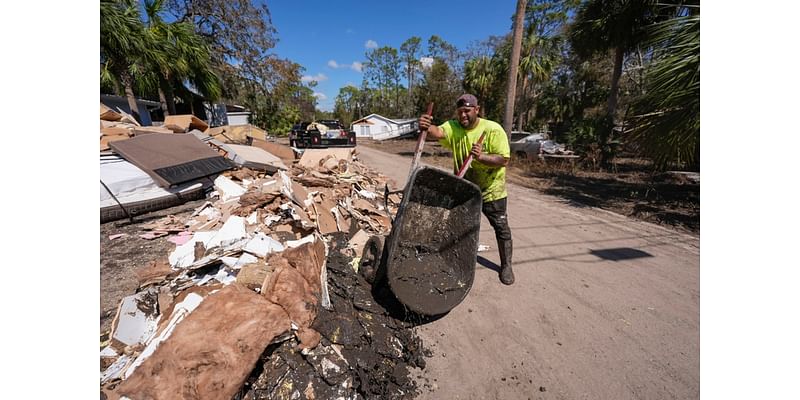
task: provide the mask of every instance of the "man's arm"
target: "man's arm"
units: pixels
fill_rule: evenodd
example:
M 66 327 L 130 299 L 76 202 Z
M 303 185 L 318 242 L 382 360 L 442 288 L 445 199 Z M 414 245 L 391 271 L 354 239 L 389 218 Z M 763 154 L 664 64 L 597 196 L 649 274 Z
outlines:
M 444 131 L 437 126 L 432 124 L 432 116 L 425 114 L 419 117 L 419 124 L 420 130 L 425 131 L 427 130 L 426 140 L 437 140 L 441 139 L 445 137 Z
M 482 144 L 476 143 L 472 147 L 470 153 L 476 161 L 488 166 L 497 167 L 502 167 L 508 164 L 509 159 L 501 155 L 497 154 L 490 154 L 482 152 Z

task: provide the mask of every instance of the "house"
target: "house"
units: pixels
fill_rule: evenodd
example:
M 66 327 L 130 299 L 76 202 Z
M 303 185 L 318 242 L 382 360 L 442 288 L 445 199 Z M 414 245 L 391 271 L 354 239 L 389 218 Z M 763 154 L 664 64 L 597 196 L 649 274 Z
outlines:
M 139 110 L 139 114 L 140 121 L 142 126 L 152 126 L 152 120 L 151 111 L 160 110 L 161 106 L 159 102 L 141 99 L 136 98 L 136 103 Z M 107 94 L 100 94 L 100 102 L 104 104 L 111 109 L 115 111 L 119 108 L 126 113 L 133 115 L 133 113 L 130 108 L 126 97 Z
M 227 125 L 230 126 L 238 126 L 250 124 L 249 118 L 252 113 L 242 106 L 236 105 L 218 103 L 214 104 L 204 103 L 206 114 L 210 116 L 209 121 L 210 126 L 214 127 Z
M 351 130 L 355 131 L 357 137 L 363 137 L 372 138 L 376 140 L 383 140 L 402 136 L 414 133 L 418 131 L 418 121 L 416 118 L 397 120 L 392 119 L 376 114 L 370 114 L 370 115 L 355 121 L 351 125 Z

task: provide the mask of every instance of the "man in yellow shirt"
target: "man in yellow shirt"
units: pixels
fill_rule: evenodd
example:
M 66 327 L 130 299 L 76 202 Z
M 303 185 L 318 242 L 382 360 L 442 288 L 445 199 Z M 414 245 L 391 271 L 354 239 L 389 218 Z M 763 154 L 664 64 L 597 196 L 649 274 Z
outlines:
M 419 126 L 421 130 L 427 130 L 427 139 L 438 139 L 441 144 L 453 152 L 453 166 L 456 173 L 470 154 L 473 156 L 473 161 L 465 175 L 466 179 L 480 187 L 483 202 L 482 211 L 494 229 L 498 245 L 501 262 L 500 279 L 503 284 L 510 285 L 514 282 L 512 267 L 512 237 L 507 218 L 507 194 L 505 182 L 506 166 L 510 157 L 508 138 L 502 126 L 493 121 L 477 117 L 480 109 L 476 96 L 469 94 L 464 94 L 457 99 L 456 118 L 449 120 L 438 126 L 432 124 L 432 117 L 425 114 L 419 118 Z M 486 136 L 482 144 L 477 143 L 480 137 L 486 131 Z

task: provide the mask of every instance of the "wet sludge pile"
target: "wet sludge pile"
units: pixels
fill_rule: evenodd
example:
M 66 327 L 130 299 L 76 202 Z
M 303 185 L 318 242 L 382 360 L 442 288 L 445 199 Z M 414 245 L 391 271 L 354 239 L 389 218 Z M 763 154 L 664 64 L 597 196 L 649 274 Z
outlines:
M 411 329 L 417 321 L 405 321 L 394 317 L 403 314 L 392 308 L 400 306 L 386 299 L 380 303 L 375 301 L 371 292 L 371 285 L 355 271 L 349 257 L 334 250 L 328 257 L 328 281 L 332 310 L 321 309 L 312 327 L 322 335 L 319 346 L 310 351 L 300 351 L 290 342 L 268 348 L 261 359 L 262 364 L 252 373 L 236 399 L 301 399 L 305 398 L 328 399 L 338 398 L 345 399 L 379 398 L 384 399 L 413 399 L 419 390 L 409 375 L 413 369 L 426 367 L 424 357 L 431 355 Z

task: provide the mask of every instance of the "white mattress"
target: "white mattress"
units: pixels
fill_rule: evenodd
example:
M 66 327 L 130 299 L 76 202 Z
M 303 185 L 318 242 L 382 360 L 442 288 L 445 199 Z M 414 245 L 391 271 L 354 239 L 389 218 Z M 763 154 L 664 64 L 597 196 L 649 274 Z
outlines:
M 100 155 L 100 179 L 123 205 L 143 201 L 156 199 L 196 189 L 203 185 L 199 182 L 190 182 L 171 188 L 162 188 L 148 175 L 144 171 L 116 155 Z M 102 184 L 100 184 L 100 208 L 117 205 L 117 203 Z

